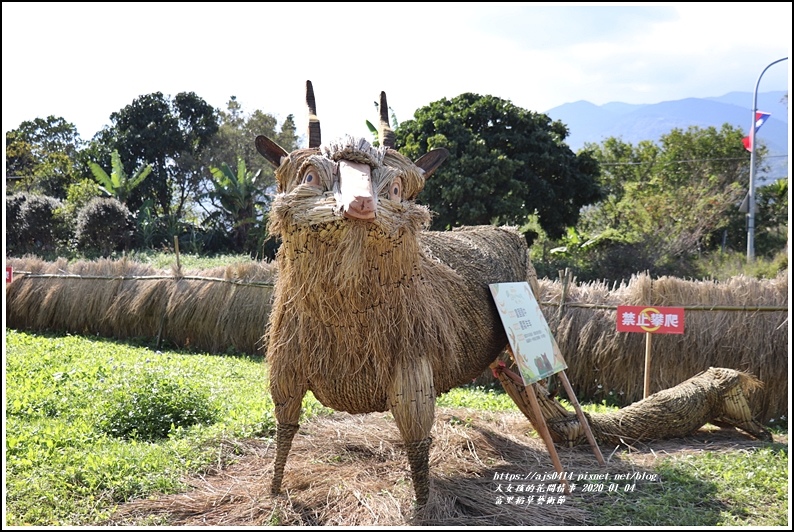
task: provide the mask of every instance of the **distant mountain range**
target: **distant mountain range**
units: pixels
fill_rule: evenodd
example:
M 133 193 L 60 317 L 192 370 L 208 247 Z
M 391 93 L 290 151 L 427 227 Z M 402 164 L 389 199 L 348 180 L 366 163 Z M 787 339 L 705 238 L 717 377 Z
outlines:
M 689 98 L 652 104 L 631 104 L 612 102 L 599 106 L 586 101 L 579 101 L 558 106 L 545 112 L 550 118 L 561 121 L 568 127 L 570 135 L 565 141 L 575 153 L 587 142 L 599 144 L 609 137 L 616 137 L 634 145 L 643 140 L 658 141 L 661 136 L 676 128 L 684 130 L 691 126 L 720 128 L 725 122 L 748 133 L 752 116 L 753 92 L 732 92 L 720 97 L 700 98 Z M 789 134 L 788 124 L 787 91 L 772 91 L 757 94 L 757 109 L 772 114 L 757 132 L 756 140 L 769 148 L 768 163 L 772 170 L 766 175 L 758 174 L 758 184 L 765 184 L 773 180 L 788 177 L 788 160 Z

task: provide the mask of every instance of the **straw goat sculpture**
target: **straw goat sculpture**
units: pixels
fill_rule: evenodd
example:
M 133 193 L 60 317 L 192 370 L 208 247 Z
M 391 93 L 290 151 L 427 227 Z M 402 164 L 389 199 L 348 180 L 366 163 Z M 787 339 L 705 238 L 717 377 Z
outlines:
M 513 228 L 485 226 L 465 227 L 443 232 L 426 231 L 431 215 L 427 208 L 414 202 L 426 180 L 449 155 L 445 149 L 434 149 L 413 162 L 394 149 L 394 133 L 388 126 L 386 96 L 380 93 L 380 147 L 373 147 L 366 139 L 347 136 L 322 145 L 311 81 L 306 84 L 306 97 L 309 110 L 309 147 L 288 153 L 266 136 L 256 137 L 256 149 L 276 168 L 277 190 L 269 220 L 271 234 L 279 235 L 282 242 L 277 255 L 278 270 L 272 310 L 268 325 L 267 357 L 270 368 L 270 388 L 277 420 L 277 443 L 271 492 L 280 493 L 287 457 L 298 427 L 302 399 L 309 389 L 326 407 L 351 413 L 391 411 L 404 443 L 418 507 L 426 504 L 429 493 L 429 454 L 436 396 L 479 376 L 509 344 L 488 288 L 488 283 L 526 281 L 532 271 L 525 239 Z

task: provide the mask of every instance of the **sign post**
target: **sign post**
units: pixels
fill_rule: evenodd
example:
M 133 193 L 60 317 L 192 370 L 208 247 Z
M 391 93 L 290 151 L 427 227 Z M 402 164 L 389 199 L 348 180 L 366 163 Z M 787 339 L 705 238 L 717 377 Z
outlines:
M 557 373 L 561 374 L 561 379 L 589 441 L 601 465 L 605 465 L 603 458 L 564 371 L 567 367 L 538 303 L 527 282 L 489 284 L 490 289 L 509 340 L 511 350 L 525 388 L 529 388 L 526 394 L 534 414 L 541 426 L 536 428 L 546 444 L 556 469 L 562 475 L 562 467 L 533 389 L 531 384 Z
M 647 398 L 650 394 L 650 370 L 652 334 L 684 334 L 684 309 L 680 307 L 619 306 L 617 308 L 617 332 L 634 332 L 645 333 L 646 341 L 644 376 L 644 393 L 643 398 Z
M 652 336 L 650 332 L 645 332 L 646 343 L 645 356 L 644 373 L 644 377 L 643 398 L 647 398 L 650 394 L 650 374 L 651 352 Z

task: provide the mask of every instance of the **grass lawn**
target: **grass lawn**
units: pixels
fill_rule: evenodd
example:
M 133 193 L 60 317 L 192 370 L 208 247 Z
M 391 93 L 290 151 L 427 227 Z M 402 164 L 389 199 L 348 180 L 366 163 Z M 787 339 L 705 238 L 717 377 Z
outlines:
M 86 526 L 106 523 L 119 505 L 131 500 L 188 491 L 186 479 L 224 468 L 247 452 L 245 441 L 269 442 L 275 434 L 273 407 L 267 388 L 268 370 L 262 358 L 163 350 L 97 338 L 26 333 L 5 329 L 5 524 L 12 526 Z M 655 461 L 653 467 L 663 481 L 636 492 L 606 492 L 578 500 L 595 525 L 672 526 L 784 526 L 788 524 L 790 479 L 787 432 L 777 429 L 776 438 L 785 437 L 785 443 L 762 444 L 733 451 L 676 453 Z M 458 388 L 438 398 L 438 407 L 466 409 L 467 415 L 459 420 L 462 425 L 477 417 L 515 415 L 517 409 L 505 394 L 479 388 Z M 303 422 L 333 414 L 310 394 L 304 399 Z M 584 405 L 592 410 L 603 405 Z

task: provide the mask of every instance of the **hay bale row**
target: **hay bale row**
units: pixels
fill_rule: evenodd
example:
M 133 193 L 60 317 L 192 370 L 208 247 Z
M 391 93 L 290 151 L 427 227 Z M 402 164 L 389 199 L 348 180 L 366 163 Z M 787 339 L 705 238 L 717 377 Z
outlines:
M 48 263 L 35 258 L 6 259 L 15 270 L 41 274 L 74 274 L 92 277 L 87 279 L 19 276 L 6 289 L 6 325 L 16 329 L 90 334 L 121 339 L 158 337 L 175 345 L 222 353 L 230 349 L 248 353 L 260 353 L 273 293 L 270 287 L 205 281 L 185 278 L 192 276 L 265 283 L 274 281 L 275 265 L 267 263 L 250 263 L 182 273 L 184 277 L 146 280 L 97 279 L 93 277 L 169 276 L 174 274 L 129 261 L 98 260 L 69 264 L 64 260 Z M 580 400 L 612 399 L 624 406 L 643 398 L 645 334 L 616 332 L 616 306 L 625 305 L 728 307 L 788 307 L 788 282 L 786 272 L 776 278 L 760 280 L 739 275 L 727 281 L 691 281 L 667 277 L 653 279 L 643 273 L 618 286 L 598 281 L 567 286 L 562 313 L 559 308 L 564 286 L 559 280 L 539 279 L 536 290 L 539 301 L 568 366 L 567 375 Z M 765 386 L 748 397 L 757 419 L 765 421 L 788 414 L 788 313 L 733 310 L 685 310 L 685 334 L 654 334 L 652 340 L 651 393 L 672 387 L 711 367 L 724 367 L 744 371 L 759 378 Z M 584 308 L 576 304 L 602 305 L 610 308 Z
M 626 405 L 642 399 L 646 345 L 645 334 L 617 332 L 617 305 L 685 307 L 685 334 L 652 334 L 651 343 L 650 394 L 670 388 L 711 367 L 732 368 L 758 377 L 765 384 L 762 389 L 751 394 L 749 399 L 755 415 L 764 422 L 788 413 L 788 311 L 748 311 L 741 308 L 772 307 L 788 308 L 788 279 L 785 271 L 774 279 L 756 279 L 740 275 L 725 281 L 696 281 L 667 277 L 652 279 L 648 274 L 641 274 L 618 286 L 597 282 L 569 285 L 562 313 L 558 307 L 563 291 L 563 283 L 546 279 L 540 280 L 538 300 L 552 303 L 542 308 L 568 366 L 566 373 L 578 397 L 598 400 L 615 399 L 618 404 Z M 576 304 L 602 305 L 613 308 L 580 308 Z M 725 310 L 691 309 L 687 307 L 714 307 Z
M 64 260 L 49 263 L 33 258 L 7 259 L 7 264 L 16 271 L 30 274 L 15 275 L 14 281 L 6 288 L 6 318 L 8 327 L 24 330 L 66 332 L 122 339 L 143 338 L 167 342 L 178 347 L 189 347 L 213 353 L 223 353 L 231 350 L 251 354 L 260 353 L 270 309 L 274 268 L 270 263 L 254 262 L 210 269 L 175 272 L 156 270 L 150 266 L 126 260 L 81 261 L 69 264 Z

